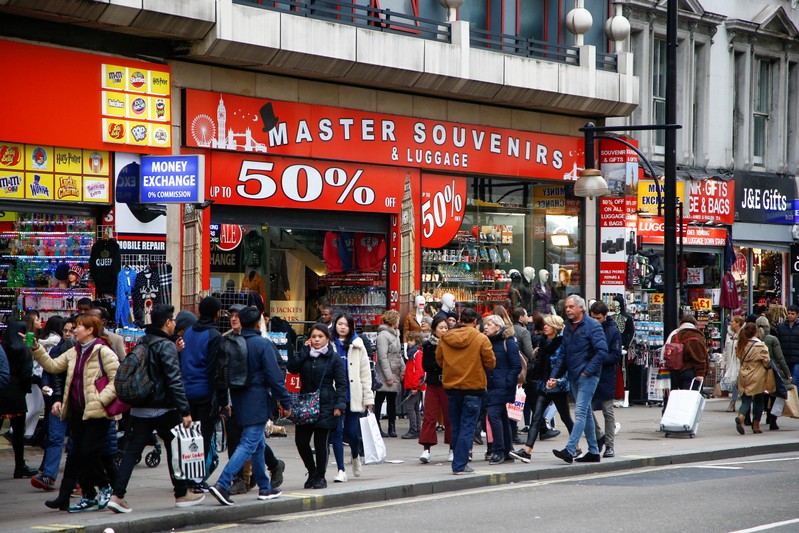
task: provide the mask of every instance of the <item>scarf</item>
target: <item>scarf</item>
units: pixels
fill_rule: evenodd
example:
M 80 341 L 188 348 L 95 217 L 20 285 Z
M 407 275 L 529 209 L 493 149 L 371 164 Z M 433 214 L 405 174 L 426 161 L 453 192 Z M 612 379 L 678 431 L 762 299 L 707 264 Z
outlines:
M 431 345 L 436 346 L 437 346 L 439 342 L 439 338 L 435 335 L 434 334 L 430 334 L 428 341 Z
M 328 351 L 328 346 L 327 344 L 322 348 L 317 350 L 311 346 L 310 349 L 310 355 L 312 358 L 316 358 L 323 354 L 326 354 Z

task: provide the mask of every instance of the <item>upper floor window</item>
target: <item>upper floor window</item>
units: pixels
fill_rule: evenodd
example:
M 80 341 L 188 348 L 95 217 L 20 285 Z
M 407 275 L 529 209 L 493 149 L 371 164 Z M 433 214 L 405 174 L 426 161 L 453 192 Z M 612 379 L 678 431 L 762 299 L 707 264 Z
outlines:
M 666 85 L 667 63 L 667 50 L 666 41 L 662 39 L 655 39 L 653 45 L 652 82 L 652 124 L 666 124 Z M 665 154 L 665 130 L 655 130 L 654 135 L 654 152 L 657 154 Z
M 752 110 L 753 114 L 752 144 L 753 156 L 753 164 L 763 166 L 765 161 L 768 139 L 768 126 L 771 104 L 772 76 L 772 64 L 768 60 L 756 58 L 754 68 L 754 94 Z

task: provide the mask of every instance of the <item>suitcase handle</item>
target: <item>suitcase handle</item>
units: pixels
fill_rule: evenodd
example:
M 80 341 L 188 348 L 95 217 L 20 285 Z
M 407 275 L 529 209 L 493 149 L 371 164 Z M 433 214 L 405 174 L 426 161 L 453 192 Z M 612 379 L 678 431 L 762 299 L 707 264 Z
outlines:
M 691 382 L 689 386 L 689 390 L 694 390 L 693 387 L 695 382 L 697 382 L 697 380 L 695 377 Z M 701 389 L 703 381 L 700 381 L 700 387 L 696 390 L 699 391 L 701 394 Z

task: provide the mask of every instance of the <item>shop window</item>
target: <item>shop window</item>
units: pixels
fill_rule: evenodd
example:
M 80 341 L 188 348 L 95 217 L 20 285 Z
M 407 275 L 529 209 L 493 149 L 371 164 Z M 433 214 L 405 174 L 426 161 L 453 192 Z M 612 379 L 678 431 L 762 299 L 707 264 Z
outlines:
M 428 302 L 439 302 L 443 294 L 450 293 L 464 306 L 473 307 L 482 313 L 490 312 L 496 304 L 509 308 L 520 305 L 530 310 L 555 311 L 562 309 L 562 300 L 569 294 L 579 293 L 582 283 L 580 232 L 579 228 L 580 202 L 567 194 L 565 185 L 557 183 L 550 185 L 491 179 L 469 179 L 468 183 L 466 205 L 461 225 L 451 242 L 437 248 L 422 248 L 422 292 Z M 544 295 L 534 296 L 536 284 L 540 283 L 539 273 L 546 270 Z M 511 286 L 511 273 L 514 269 L 520 274 L 519 287 Z
M 754 85 L 752 138 L 753 164 L 761 166 L 765 165 L 766 151 L 768 140 L 768 124 L 770 115 L 771 101 L 772 71 L 772 64 L 764 59 L 757 59 L 755 63 L 754 74 L 755 78 Z

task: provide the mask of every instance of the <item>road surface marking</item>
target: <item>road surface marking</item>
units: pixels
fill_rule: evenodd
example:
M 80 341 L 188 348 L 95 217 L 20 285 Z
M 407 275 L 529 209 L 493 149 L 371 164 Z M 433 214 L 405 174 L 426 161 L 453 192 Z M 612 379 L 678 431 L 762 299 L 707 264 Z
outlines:
M 688 465 L 684 468 L 705 469 L 711 469 L 734 470 L 738 470 L 743 469 L 743 467 L 737 466 L 733 466 L 711 465 Z
M 54 524 L 53 524 L 50 524 L 46 526 L 31 526 L 31 529 L 39 529 L 49 531 L 59 531 L 65 529 L 73 529 L 81 531 L 85 530 L 85 527 L 81 525 Z
M 764 463 L 775 462 L 794 461 L 799 460 L 799 457 L 786 457 L 784 458 L 778 458 L 757 460 L 743 461 L 730 462 L 724 463 L 718 463 L 721 465 L 727 465 L 750 464 Z
M 211 531 L 215 531 L 233 528 L 240 525 L 236 523 L 231 523 L 229 524 L 224 524 L 211 527 L 207 528 L 190 530 L 183 531 L 182 533 L 197 533 Z
M 789 520 L 767 524 L 747 529 L 735 531 L 730 533 L 751 533 L 773 529 L 787 525 L 799 523 L 799 518 L 795 519 Z

